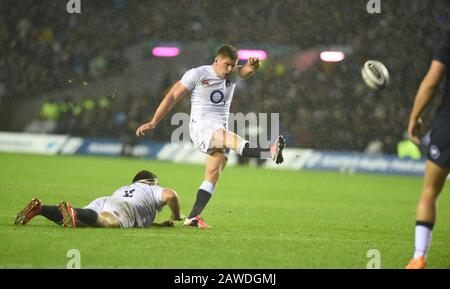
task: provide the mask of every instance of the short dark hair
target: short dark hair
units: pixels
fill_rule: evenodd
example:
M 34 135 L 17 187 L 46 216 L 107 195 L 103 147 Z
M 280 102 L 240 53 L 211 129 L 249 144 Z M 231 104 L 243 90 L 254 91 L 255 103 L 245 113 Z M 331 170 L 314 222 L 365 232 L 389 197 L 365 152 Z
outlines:
M 156 175 L 146 170 L 140 170 L 135 176 L 132 181 L 132 183 L 134 183 L 138 181 L 143 180 L 153 181 L 157 183 L 158 183 L 158 179 Z
M 217 56 L 228 57 L 233 60 L 235 61 L 238 60 L 238 50 L 234 47 L 230 45 L 226 44 L 219 48 L 217 52 Z

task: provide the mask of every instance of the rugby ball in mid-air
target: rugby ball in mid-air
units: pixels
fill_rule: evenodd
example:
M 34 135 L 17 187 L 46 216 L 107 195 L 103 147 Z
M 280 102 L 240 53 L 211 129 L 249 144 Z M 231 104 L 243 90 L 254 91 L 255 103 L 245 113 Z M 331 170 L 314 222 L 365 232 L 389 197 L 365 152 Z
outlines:
M 365 63 L 361 71 L 362 77 L 367 86 L 373 89 L 377 90 L 382 89 L 389 85 L 390 80 L 388 71 L 385 65 L 379 61 L 375 60 L 369 60 L 365 62 Z

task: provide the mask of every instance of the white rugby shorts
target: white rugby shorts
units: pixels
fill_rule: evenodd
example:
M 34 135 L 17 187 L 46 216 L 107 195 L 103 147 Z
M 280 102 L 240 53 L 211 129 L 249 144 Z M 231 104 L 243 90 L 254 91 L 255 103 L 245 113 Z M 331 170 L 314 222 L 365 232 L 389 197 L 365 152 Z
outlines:
M 199 120 L 191 119 L 189 129 L 190 127 L 190 137 L 192 142 L 197 149 L 203 153 L 207 154 L 211 154 L 216 151 L 220 151 L 220 149 L 216 149 L 211 146 L 211 140 L 214 133 L 222 128 L 228 129 L 227 125 L 222 122 L 217 122 L 209 120 Z M 224 149 L 223 151 L 225 156 L 228 158 L 230 149 Z
M 96 199 L 84 208 L 87 209 L 91 209 L 98 213 L 105 211 L 115 215 L 118 219 L 120 227 L 125 228 L 130 228 L 135 226 L 135 222 L 136 218 L 131 204 L 125 201 L 120 198 L 108 197 L 101 197 Z

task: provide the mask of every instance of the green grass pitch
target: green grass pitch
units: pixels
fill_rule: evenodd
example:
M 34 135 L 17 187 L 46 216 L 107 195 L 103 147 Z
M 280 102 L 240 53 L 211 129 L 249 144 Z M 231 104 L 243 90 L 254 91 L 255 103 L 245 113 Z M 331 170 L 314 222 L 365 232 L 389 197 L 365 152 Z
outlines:
M 188 214 L 193 204 L 197 190 L 203 178 L 203 166 L 168 163 L 136 159 L 74 156 L 45 156 L 1 153 L 0 161 L 0 268 L 65 268 L 70 259 L 66 255 L 69 249 L 80 250 L 81 268 L 365 268 L 371 259 L 367 254 L 372 248 L 380 251 L 381 268 L 404 268 L 412 254 L 416 202 L 420 192 L 423 178 L 320 172 L 268 170 L 248 167 L 229 167 L 224 172 L 213 197 L 202 215 L 214 228 L 210 230 L 183 227 L 179 222 L 174 228 L 114 229 L 91 228 L 69 229 L 60 227 L 41 217 L 37 217 L 25 226 L 13 226 L 14 215 L 33 197 L 41 198 L 45 204 L 56 204 L 62 200 L 68 200 L 76 207 L 82 207 L 97 197 L 110 194 L 118 187 L 129 182 L 136 171 L 143 169 L 151 170 L 159 176 L 162 186 L 173 188 L 179 193 L 183 214 Z M 428 268 L 450 268 L 450 186 L 448 182 L 438 204 L 438 221 L 435 227 L 428 263 Z M 167 207 L 157 217 L 158 221 L 168 218 L 169 212 Z

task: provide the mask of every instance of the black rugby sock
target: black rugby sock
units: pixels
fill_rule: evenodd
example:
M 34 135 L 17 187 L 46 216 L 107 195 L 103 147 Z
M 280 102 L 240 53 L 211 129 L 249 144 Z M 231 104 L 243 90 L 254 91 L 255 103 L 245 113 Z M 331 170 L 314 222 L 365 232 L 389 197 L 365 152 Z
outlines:
M 76 208 L 74 209 L 77 215 L 77 219 L 83 223 L 90 226 L 95 225 L 96 221 L 97 223 L 98 213 L 91 209 L 84 209 Z
M 268 152 L 271 150 L 267 148 L 266 149 L 260 148 L 250 148 L 250 147 L 249 143 L 246 143 L 242 151 L 242 156 L 245 157 L 257 158 L 261 158 L 261 153 L 264 152 Z
M 423 226 L 429 229 L 429 230 L 433 230 L 434 224 L 433 222 L 429 222 L 416 220 L 416 226 Z
M 62 224 L 62 217 L 59 211 L 59 207 L 57 206 L 51 206 L 43 205 L 41 209 L 40 215 L 44 216 L 46 218 L 58 224 Z
M 202 189 L 199 189 L 197 195 L 197 197 L 192 210 L 188 218 L 190 219 L 194 217 L 195 217 L 201 213 L 207 204 L 210 199 L 212 195 L 212 194 Z

